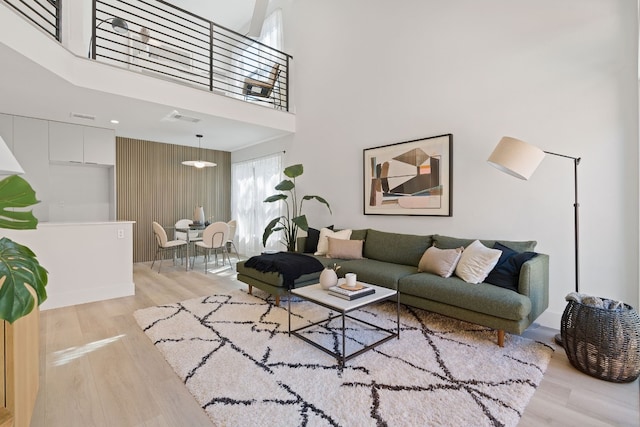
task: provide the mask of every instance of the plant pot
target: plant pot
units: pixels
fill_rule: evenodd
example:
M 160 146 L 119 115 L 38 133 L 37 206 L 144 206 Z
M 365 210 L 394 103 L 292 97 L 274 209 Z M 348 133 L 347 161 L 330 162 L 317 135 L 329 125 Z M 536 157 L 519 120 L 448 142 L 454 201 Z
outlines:
M 319 278 L 321 286 L 325 289 L 327 289 L 333 286 L 337 285 L 338 279 L 336 271 L 331 268 L 325 268 L 321 273 Z

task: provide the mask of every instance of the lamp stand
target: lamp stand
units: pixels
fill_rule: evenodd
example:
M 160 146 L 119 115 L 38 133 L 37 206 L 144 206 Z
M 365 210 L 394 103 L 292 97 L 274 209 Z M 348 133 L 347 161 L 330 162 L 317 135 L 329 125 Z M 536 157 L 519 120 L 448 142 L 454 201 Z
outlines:
M 574 163 L 574 226 L 575 266 L 575 292 L 579 293 L 579 279 L 580 275 L 579 270 L 579 214 L 578 191 L 578 166 L 581 159 L 575 157 L 544 151 L 547 154 L 572 159 Z M 556 344 L 563 346 L 562 335 L 559 333 L 554 336 Z
M 112 27 L 115 32 L 120 34 L 124 34 L 128 33 L 128 25 L 125 20 L 115 17 L 109 17 L 111 18 L 102 19 L 92 30 L 92 35 L 89 43 L 88 58 L 96 60 L 95 51 L 96 31 L 103 23 L 111 21 Z M 96 19 L 95 12 L 95 7 L 93 13 L 93 23 Z
M 575 292 L 579 293 L 579 214 L 578 191 L 578 166 L 581 159 L 576 157 L 541 150 L 541 149 L 516 138 L 504 136 L 497 145 L 487 161 L 491 165 L 502 171 L 519 179 L 528 180 L 541 162 L 546 154 L 571 159 L 574 163 L 574 237 L 575 259 Z M 554 339 L 558 345 L 563 346 L 561 334 L 557 334 Z

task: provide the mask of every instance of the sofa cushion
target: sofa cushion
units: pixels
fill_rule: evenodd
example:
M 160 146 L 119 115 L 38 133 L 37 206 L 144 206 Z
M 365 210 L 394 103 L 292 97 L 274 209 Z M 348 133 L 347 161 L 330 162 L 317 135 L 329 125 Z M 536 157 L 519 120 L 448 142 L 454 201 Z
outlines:
M 434 246 L 430 246 L 425 252 L 419 262 L 418 269 L 421 272 L 427 272 L 436 274 L 442 277 L 450 277 L 453 273 L 461 256 L 463 248 L 462 247 L 455 249 L 440 249 Z
M 494 244 L 498 242 L 518 252 L 534 251 L 537 241 L 518 241 L 496 240 L 488 240 L 480 239 L 481 243 L 488 248 L 493 248 Z M 433 237 L 433 244 L 440 249 L 453 249 L 461 246 L 466 247 L 472 243 L 475 239 L 465 239 L 446 236 L 435 234 Z
M 499 261 L 494 268 L 489 274 L 483 282 L 498 286 L 518 292 L 520 271 L 523 263 L 538 255 L 534 252 L 525 252 L 519 253 L 506 246 L 496 242 L 494 248 L 502 251 Z
M 349 239 L 351 234 L 352 230 L 348 229 L 344 230 L 336 231 L 331 230 L 327 228 L 323 228 L 320 230 L 320 234 L 316 252 L 315 251 L 314 255 L 326 255 L 329 249 L 328 244 L 328 236 L 336 239 Z
M 400 264 L 394 264 L 370 259 L 354 260 L 346 260 L 332 259 L 331 263 L 335 262 L 342 267 L 338 271 L 339 276 L 343 278 L 346 273 L 356 273 L 359 281 L 385 287 L 392 289 L 397 289 L 398 283 L 401 278 L 409 275 L 417 273 L 417 267 Z
M 527 296 L 485 283 L 480 283 L 473 286 L 454 276 L 445 278 L 429 273 L 418 273 L 403 277 L 399 281 L 399 289 L 401 293 L 428 299 L 497 317 L 518 321 L 527 317 L 531 311 L 531 301 Z
M 479 240 L 476 240 L 465 248 L 455 269 L 455 274 L 466 282 L 474 284 L 482 282 L 497 263 L 502 252 L 500 250 L 489 248 L 483 245 Z
M 344 259 L 362 259 L 363 244 L 364 240 L 351 240 L 337 239 L 330 237 L 328 238 L 329 246 L 327 256 L 331 258 Z
M 417 267 L 422 256 L 428 247 L 430 247 L 432 242 L 431 236 L 420 236 L 386 232 L 370 229 L 367 233 L 363 253 L 365 258 L 397 264 L 407 265 Z
M 366 240 L 368 229 L 353 229 L 350 238 L 352 240 Z

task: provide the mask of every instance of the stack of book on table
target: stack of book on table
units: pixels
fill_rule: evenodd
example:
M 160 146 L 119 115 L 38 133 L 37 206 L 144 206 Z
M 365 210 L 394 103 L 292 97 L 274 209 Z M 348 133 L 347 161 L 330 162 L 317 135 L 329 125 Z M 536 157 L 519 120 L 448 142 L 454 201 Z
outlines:
M 332 287 L 328 289 L 328 293 L 330 294 L 347 300 L 351 300 L 366 296 L 375 293 L 375 289 L 363 285 L 359 283 L 354 287 L 349 287 L 345 285 L 337 285 Z

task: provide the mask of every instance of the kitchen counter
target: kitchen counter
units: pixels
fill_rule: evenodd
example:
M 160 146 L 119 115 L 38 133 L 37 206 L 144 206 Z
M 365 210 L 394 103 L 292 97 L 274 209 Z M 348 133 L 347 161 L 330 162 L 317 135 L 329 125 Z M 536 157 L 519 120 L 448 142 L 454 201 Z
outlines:
M 133 221 L 110 221 L 103 222 L 61 223 L 41 222 L 36 230 L 0 230 L 0 236 L 5 236 L 18 243 L 28 247 L 35 253 L 39 262 L 50 273 L 47 288 L 48 299 L 39 307 L 43 310 L 132 295 L 136 292 L 133 280 Z

